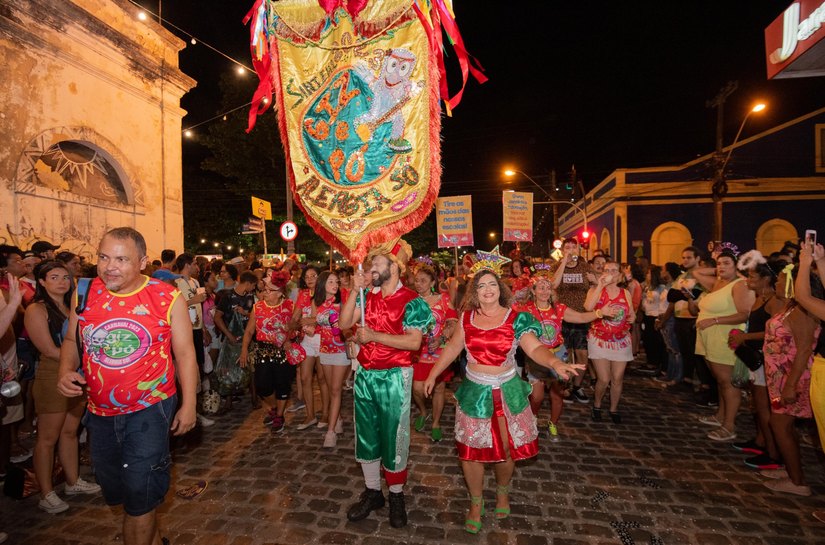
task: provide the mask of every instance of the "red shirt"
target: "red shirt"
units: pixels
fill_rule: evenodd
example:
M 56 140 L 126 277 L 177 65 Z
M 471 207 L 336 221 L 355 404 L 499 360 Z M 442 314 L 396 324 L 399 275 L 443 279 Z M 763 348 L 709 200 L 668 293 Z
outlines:
M 275 306 L 271 306 L 262 300 L 254 304 L 254 312 L 256 323 L 256 340 L 282 346 L 284 342 L 288 339 L 288 327 L 292 317 L 294 305 L 293 301 L 285 298 L 282 302 Z
M 442 335 L 445 325 L 448 320 L 457 319 L 457 314 L 456 310 L 450 307 L 450 301 L 448 293 L 444 292 L 441 297 L 431 308 L 435 322 L 433 329 L 427 334 L 423 336 L 421 349 L 417 357 L 419 362 L 428 363 L 435 363 L 438 359 L 444 347 L 440 346 L 432 353 L 429 347 L 431 339 L 436 338 Z
M 376 288 L 369 292 L 366 298 L 365 313 L 366 326 L 375 331 L 396 335 L 404 335 L 406 326 L 426 331 L 432 323 L 432 314 L 427 304 L 415 291 L 401 285 L 395 292 L 384 298 L 381 288 Z M 394 348 L 375 342 L 363 344 L 358 355 L 359 363 L 366 369 L 389 369 L 397 367 L 410 367 L 412 363 L 412 352 Z
M 110 293 L 99 278 L 92 280 L 85 309 L 79 317 L 79 321 L 84 351 L 83 370 L 88 386 L 89 411 L 100 416 L 114 416 L 138 411 L 164 400 L 176 393 L 174 364 L 172 360 L 170 310 L 180 292 L 168 284 L 144 276 L 144 283 L 137 291 L 126 294 Z
M 518 309 L 531 314 L 537 319 L 541 327 L 542 333 L 539 339 L 542 343 L 552 348 L 556 348 L 563 343 L 563 339 L 561 335 L 563 317 L 567 306 L 562 303 L 556 303 L 545 309 L 539 309 L 535 302 L 529 301 Z
M 346 347 L 343 335 L 338 325 L 338 320 L 340 315 L 341 303 L 334 303 L 335 297 L 330 297 L 320 306 L 316 310 L 317 329 L 320 333 L 320 353 L 331 354 L 346 352 Z M 341 302 L 346 301 L 347 295 L 347 290 L 341 288 Z
M 589 332 L 594 338 L 607 342 L 617 342 L 626 338 L 629 334 L 632 325 L 629 321 L 630 309 L 630 303 L 627 299 L 626 294 L 626 290 L 621 289 L 616 297 L 611 299 L 608 294 L 607 289 L 603 289 L 595 308 L 600 309 L 610 305 L 616 306 L 621 308 L 619 314 L 613 318 L 606 318 L 598 319 L 592 322 Z

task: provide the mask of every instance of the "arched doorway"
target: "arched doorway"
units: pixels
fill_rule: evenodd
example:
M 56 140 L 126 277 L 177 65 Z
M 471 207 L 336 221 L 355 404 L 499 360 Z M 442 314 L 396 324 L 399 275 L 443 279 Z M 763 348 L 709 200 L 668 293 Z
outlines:
M 686 247 L 692 245 L 693 241 L 692 235 L 687 227 L 677 222 L 666 222 L 659 225 L 653 232 L 651 236 L 651 263 L 662 265 L 670 261 L 679 263 L 681 259 L 681 252 Z
M 612 256 L 613 253 L 611 247 L 611 238 L 610 231 L 605 227 L 602 231 L 600 241 L 600 249 L 606 254 Z
M 756 249 L 766 256 L 773 252 L 780 251 L 786 241 L 798 242 L 799 238 L 796 228 L 792 224 L 785 220 L 774 218 L 763 223 L 757 231 L 755 243 Z

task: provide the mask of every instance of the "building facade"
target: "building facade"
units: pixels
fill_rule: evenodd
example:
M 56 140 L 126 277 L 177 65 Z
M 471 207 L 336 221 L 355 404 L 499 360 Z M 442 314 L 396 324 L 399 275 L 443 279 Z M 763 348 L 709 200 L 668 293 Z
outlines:
M 27 249 L 35 240 L 46 240 L 78 254 L 92 257 L 102 234 L 110 228 L 129 225 L 144 233 L 151 255 L 158 255 L 163 248 L 183 249 L 181 170 L 181 119 L 186 112 L 180 108 L 180 99 L 196 82 L 178 70 L 178 53 L 186 44 L 152 20 L 139 20 L 139 8 L 125 0 L 17 0 L 4 3 L 0 15 L 0 53 L 4 66 L 4 76 L 0 82 L 0 198 L 0 240 Z
M 729 190 L 723 201 L 723 240 L 737 245 L 743 251 L 756 248 L 766 255 L 781 248 L 785 241 L 797 241 L 809 227 L 825 233 L 825 107 L 747 139 L 723 150 L 730 158 L 725 172 Z M 591 234 L 590 249 L 599 248 L 623 262 L 632 261 L 634 255 L 647 255 L 656 264 L 679 260 L 680 251 L 689 244 L 705 249 L 712 240 L 713 219 L 712 182 L 714 170 L 714 155 L 710 154 L 679 166 L 616 170 L 586 195 L 584 204 Z M 584 227 L 582 215 L 571 208 L 561 216 L 560 227 L 563 236 L 579 235 Z

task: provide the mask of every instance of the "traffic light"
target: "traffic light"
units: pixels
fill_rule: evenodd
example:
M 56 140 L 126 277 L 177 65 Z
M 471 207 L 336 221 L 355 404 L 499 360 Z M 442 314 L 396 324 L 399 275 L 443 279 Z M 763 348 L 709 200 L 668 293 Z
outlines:
M 590 232 L 586 229 L 582 231 L 581 236 L 581 247 L 586 250 L 589 249 L 590 237 Z

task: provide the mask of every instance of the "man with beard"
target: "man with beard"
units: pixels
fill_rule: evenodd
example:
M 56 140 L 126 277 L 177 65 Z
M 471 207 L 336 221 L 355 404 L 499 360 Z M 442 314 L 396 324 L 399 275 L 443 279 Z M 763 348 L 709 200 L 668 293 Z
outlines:
M 362 468 L 366 487 L 358 502 L 350 507 L 346 515 L 350 521 L 363 520 L 371 511 L 384 507 L 385 499 L 381 489 L 380 473 L 382 469 L 389 489 L 389 520 L 392 527 L 399 528 L 407 524 L 403 487 L 407 479 L 407 461 L 409 452 L 411 388 L 413 380 L 412 355 L 420 349 L 423 335 L 432 327 L 434 321 L 429 305 L 414 291 L 403 286 L 400 279 L 413 252 L 405 241 L 398 239 L 373 248 L 367 257 L 370 261 L 371 288 L 366 295 L 366 304 L 360 302 L 361 295 L 351 295 L 341 309 L 338 326 L 345 331 L 358 323 L 356 338 L 361 347 L 358 357 L 361 366 L 356 375 L 354 389 L 356 442 L 355 455 Z M 369 287 L 364 271 L 360 269 L 353 277 L 353 292 Z M 361 319 L 363 309 L 364 315 L 363 326 Z
M 66 336 L 61 348 L 58 389 L 67 398 L 88 394 L 88 413 L 84 420 L 90 434 L 96 476 L 108 505 L 123 505 L 123 544 L 128 545 L 161 544 L 157 526 L 156 508 L 163 500 L 169 486 L 170 476 L 169 430 L 178 436 L 189 431 L 196 422 L 195 395 L 198 373 L 187 306 L 177 289 L 161 281 L 148 278 L 141 273 L 147 263 L 145 238 L 134 229 L 122 226 L 104 234 L 98 249 L 98 277 L 92 281 L 84 303 L 71 312 Z M 180 407 L 177 411 L 176 372 L 182 394 Z M 79 362 L 79 347 L 83 354 Z M 82 373 L 76 371 L 82 363 Z

